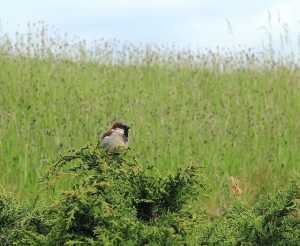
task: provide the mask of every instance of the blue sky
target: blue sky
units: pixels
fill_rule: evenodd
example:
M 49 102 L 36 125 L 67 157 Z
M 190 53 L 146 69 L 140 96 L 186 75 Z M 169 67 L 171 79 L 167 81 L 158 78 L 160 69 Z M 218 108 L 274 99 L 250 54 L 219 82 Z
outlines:
M 261 45 L 262 41 L 268 39 L 264 27 L 266 27 L 276 37 L 283 32 L 283 25 L 288 26 L 290 42 L 295 42 L 300 31 L 298 13 L 300 6 L 300 0 L 255 0 L 249 1 L 233 0 L 144 0 L 27 0 L 3 0 L 0 9 L 1 32 L 13 33 L 17 31 L 24 31 L 27 22 L 43 21 L 50 26 L 50 30 L 54 27 L 62 33 L 68 33 L 89 40 L 104 38 L 116 38 L 124 41 L 141 42 L 174 43 L 181 45 L 193 45 L 199 47 L 213 47 L 217 46 L 228 47 L 236 46 L 240 44 L 248 47 Z M 269 12 L 271 16 L 271 26 L 269 22 Z M 233 33 L 231 33 L 228 23 L 229 22 Z

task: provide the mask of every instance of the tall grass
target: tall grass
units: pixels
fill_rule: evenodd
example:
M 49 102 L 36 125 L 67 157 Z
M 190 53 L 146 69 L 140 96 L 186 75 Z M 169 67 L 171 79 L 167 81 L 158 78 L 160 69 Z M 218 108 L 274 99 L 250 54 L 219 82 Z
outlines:
M 201 163 L 206 174 L 208 187 L 206 204 L 210 207 L 212 213 L 216 213 L 228 203 L 229 191 L 229 177 L 234 176 L 240 181 L 242 188 L 242 195 L 245 200 L 251 202 L 257 194 L 265 190 L 272 191 L 285 184 L 287 179 L 296 175 L 299 170 L 300 152 L 300 93 L 299 72 L 296 64 L 281 59 L 277 60 L 268 52 L 260 53 L 250 50 L 242 50 L 238 53 L 227 50 L 206 51 L 184 50 L 164 46 L 123 44 L 113 40 L 109 41 L 99 40 L 91 45 L 79 40 L 73 40 L 55 35 L 50 37 L 45 26 L 39 25 L 26 35 L 18 34 L 12 40 L 5 35 L 1 37 L 0 60 L 0 183 L 4 188 L 17 194 L 20 198 L 32 200 L 39 193 L 49 196 L 48 191 L 40 190 L 39 177 L 43 174 L 45 164 L 55 160 L 59 154 L 89 143 L 96 143 L 99 136 L 115 118 L 126 122 L 131 126 L 130 139 L 130 146 L 137 155 L 140 163 L 144 165 L 153 164 L 159 169 L 161 175 L 172 173 L 175 168 L 191 163 Z

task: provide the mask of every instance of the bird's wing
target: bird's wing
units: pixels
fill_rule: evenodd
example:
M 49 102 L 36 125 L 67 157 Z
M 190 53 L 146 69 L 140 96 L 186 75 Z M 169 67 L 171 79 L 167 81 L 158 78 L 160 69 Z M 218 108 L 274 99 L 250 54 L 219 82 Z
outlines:
M 111 135 L 113 132 L 113 131 L 114 130 L 110 129 L 104 133 L 101 137 L 101 141 L 102 140 L 106 137 Z

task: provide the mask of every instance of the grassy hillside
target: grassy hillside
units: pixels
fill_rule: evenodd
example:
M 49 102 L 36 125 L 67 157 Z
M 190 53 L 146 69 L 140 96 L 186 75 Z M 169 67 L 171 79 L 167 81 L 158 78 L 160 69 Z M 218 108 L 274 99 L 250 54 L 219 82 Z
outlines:
M 300 151 L 300 91 L 299 72 L 291 67 L 274 64 L 267 56 L 257 56 L 249 50 L 236 54 L 212 52 L 200 53 L 188 51 L 181 52 L 165 47 L 127 45 L 120 50 L 120 43 L 100 41 L 98 48 L 92 53 L 84 43 L 67 43 L 63 41 L 47 39 L 42 35 L 40 41 L 32 40 L 30 34 L 12 42 L 2 36 L 0 52 L 0 183 L 3 189 L 16 193 L 20 199 L 30 200 L 39 193 L 49 197 L 38 182 L 45 169 L 46 164 L 55 161 L 59 155 L 71 149 L 97 142 L 99 134 L 109 127 L 114 119 L 125 121 L 131 126 L 130 145 L 142 165 L 154 165 L 160 172 L 153 174 L 163 176 L 174 172 L 176 168 L 193 163 L 200 163 L 207 178 L 207 198 L 202 205 L 207 206 L 212 214 L 216 214 L 230 203 L 230 176 L 233 176 L 242 190 L 242 198 L 250 204 L 261 191 L 273 191 L 286 184 L 287 179 L 297 176 L 299 169 Z

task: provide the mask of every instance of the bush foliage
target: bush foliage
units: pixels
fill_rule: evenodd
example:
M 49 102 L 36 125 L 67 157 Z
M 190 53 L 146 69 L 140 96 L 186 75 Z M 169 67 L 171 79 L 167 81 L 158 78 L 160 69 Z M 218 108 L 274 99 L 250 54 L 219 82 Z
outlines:
M 220 218 L 207 226 L 203 233 L 200 241 L 200 245 L 299 245 L 300 239 L 300 231 L 299 206 L 298 202 L 299 192 L 297 185 L 293 184 L 285 191 L 280 191 L 275 195 L 263 195 L 252 208 L 248 208 L 240 202 L 238 202 Z
M 18 215 L 20 213 L 17 207 L 15 208 L 12 203 L 6 202 L 3 214 L 3 230 L 12 224 L 13 229 L 7 239 L 7 245 L 11 242 L 22 245 L 134 245 L 159 244 L 170 245 L 183 243 L 188 231 L 193 225 L 190 213 L 184 209 L 184 205 L 199 184 L 199 176 L 195 167 L 189 167 L 184 170 L 179 170 L 176 175 L 163 178 L 158 178 L 147 174 L 147 170 L 142 169 L 134 158 L 125 153 L 121 155 L 108 155 L 96 148 L 87 147 L 62 158 L 52 167 L 47 178 L 47 183 L 56 180 L 67 175 L 72 185 L 70 189 L 62 193 L 57 201 L 50 206 L 36 209 L 30 213 L 21 210 L 23 217 Z
M 121 154 L 111 155 L 102 152 L 99 148 L 85 147 L 60 158 L 50 169 L 45 179 L 47 188 L 59 187 L 59 182 L 69 182 L 69 189 L 62 191 L 59 197 L 48 206 L 42 205 L 33 207 L 21 206 L 11 196 L 2 194 L 0 198 L 0 233 L 1 245 L 196 245 L 299 245 L 300 237 L 300 227 L 298 198 L 299 194 L 297 185 L 292 184 L 288 190 L 278 192 L 278 194 L 261 197 L 253 207 L 247 207 L 239 200 L 221 216 L 212 220 L 207 217 L 204 212 L 189 210 L 187 204 L 200 197 L 200 192 L 204 192 L 202 175 L 199 174 L 199 169 L 193 166 L 178 171 L 175 175 L 166 177 L 155 177 L 148 172 L 151 167 L 143 169 L 129 152 Z

